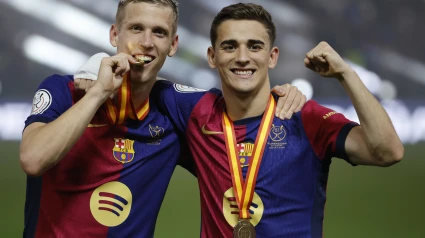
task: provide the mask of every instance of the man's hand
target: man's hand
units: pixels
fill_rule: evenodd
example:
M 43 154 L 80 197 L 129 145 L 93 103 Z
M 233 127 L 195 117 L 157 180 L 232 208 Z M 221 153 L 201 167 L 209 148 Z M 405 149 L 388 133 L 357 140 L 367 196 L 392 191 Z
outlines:
M 289 119 L 292 117 L 293 113 L 299 112 L 302 108 L 306 102 L 306 96 L 302 94 L 302 92 L 296 87 L 289 84 L 285 84 L 281 86 L 277 86 L 273 87 L 272 91 L 280 97 L 277 103 L 275 116 L 276 116 L 283 120 L 286 118 Z
M 343 79 L 345 74 L 353 72 L 351 68 L 332 47 L 326 42 L 320 42 L 318 45 L 307 53 L 304 62 L 306 67 L 319 74 L 324 77 L 331 77 L 339 79 Z
M 93 85 L 92 89 L 99 90 L 102 94 L 104 93 L 110 96 L 121 86 L 124 75 L 130 70 L 130 64 L 137 64 L 138 62 L 130 55 L 123 53 L 110 57 L 103 58 L 99 70 L 97 83 Z M 87 84 L 81 82 L 86 82 L 80 80 L 79 86 L 87 86 Z M 89 89 L 84 89 L 87 91 Z
M 81 78 L 75 78 L 74 81 L 74 85 L 75 89 L 80 90 L 84 90 L 86 92 L 95 85 L 96 81 L 96 80 L 87 79 Z

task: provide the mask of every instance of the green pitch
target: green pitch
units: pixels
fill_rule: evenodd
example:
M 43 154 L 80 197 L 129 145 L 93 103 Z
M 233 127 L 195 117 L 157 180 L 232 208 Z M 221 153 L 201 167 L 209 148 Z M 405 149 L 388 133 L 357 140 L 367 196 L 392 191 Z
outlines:
M 425 238 L 425 144 L 420 144 L 415 146 L 405 146 L 405 156 L 402 162 L 390 168 L 358 167 L 352 167 L 342 161 L 335 159 L 332 165 L 328 185 L 328 201 L 326 207 L 324 232 L 325 238 L 370 238 Z M 196 180 L 184 170 L 177 168 L 174 174 L 161 210 L 156 229 L 155 237 L 199 237 L 200 222 L 199 203 L 199 196 Z M 2 210 L 2 217 L 0 237 L 22 237 L 25 191 L 25 176 L 19 167 L 18 158 L 19 143 L 1 142 L 0 147 L 2 154 L 0 171 L 1 177 L 0 182 L 1 194 L 0 199 Z

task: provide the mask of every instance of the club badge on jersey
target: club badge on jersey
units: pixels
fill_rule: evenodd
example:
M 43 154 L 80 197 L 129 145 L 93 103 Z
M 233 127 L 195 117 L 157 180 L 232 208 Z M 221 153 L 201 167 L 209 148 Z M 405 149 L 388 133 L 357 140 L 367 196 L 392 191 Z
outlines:
M 115 159 L 119 162 L 123 163 L 123 164 L 131 162 L 134 158 L 135 152 L 133 148 L 134 141 L 132 140 L 127 139 L 115 138 L 115 144 L 113 150 L 113 155 Z

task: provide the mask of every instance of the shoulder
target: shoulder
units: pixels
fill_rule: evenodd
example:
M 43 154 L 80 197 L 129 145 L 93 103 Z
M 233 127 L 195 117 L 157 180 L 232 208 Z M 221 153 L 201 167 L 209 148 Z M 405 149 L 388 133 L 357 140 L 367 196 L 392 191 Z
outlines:
M 71 75 L 63 75 L 55 74 L 48 77 L 43 80 L 42 84 L 49 85 L 68 85 L 69 83 L 73 83 L 73 76 Z

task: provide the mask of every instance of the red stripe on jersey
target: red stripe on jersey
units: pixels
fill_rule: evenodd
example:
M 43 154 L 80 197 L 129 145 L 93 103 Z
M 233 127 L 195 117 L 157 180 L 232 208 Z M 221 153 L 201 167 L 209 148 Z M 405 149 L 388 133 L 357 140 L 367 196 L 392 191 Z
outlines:
M 341 114 L 334 111 L 333 110 L 320 105 L 316 101 L 311 100 L 306 103 L 301 112 L 301 116 L 304 128 L 310 143 L 314 150 L 317 156 L 322 160 L 331 157 L 335 154 L 336 150 L 336 141 L 338 134 L 343 126 L 351 122 L 347 119 Z

